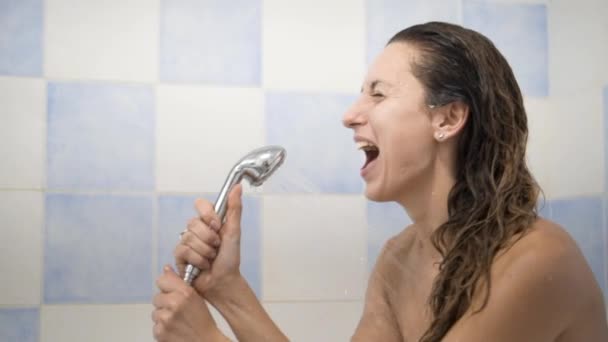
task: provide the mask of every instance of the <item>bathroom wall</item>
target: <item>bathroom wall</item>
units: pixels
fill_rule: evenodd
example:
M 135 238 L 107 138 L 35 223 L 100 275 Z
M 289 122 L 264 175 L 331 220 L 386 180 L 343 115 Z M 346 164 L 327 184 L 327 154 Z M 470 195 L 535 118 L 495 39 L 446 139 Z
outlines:
M 247 151 L 265 144 L 282 144 L 289 153 L 285 164 L 262 189 L 246 188 L 243 224 L 243 272 L 274 319 L 294 341 L 346 341 L 360 317 L 367 276 L 384 241 L 407 225 L 409 219 L 396 204 L 369 203 L 362 195 L 363 185 L 357 173 L 364 156 L 355 149 L 351 132 L 341 127 L 341 114 L 357 96 L 367 64 L 395 32 L 410 25 L 431 20 L 451 21 L 481 31 L 491 38 L 511 62 L 524 94 L 530 122 L 529 161 L 548 198 L 541 213 L 565 226 L 580 245 L 606 295 L 606 213 L 608 105 L 608 4 L 605 0 L 504 1 L 306 0 L 128 0 L 0 0 L 0 341 L 151 341 L 150 301 L 155 292 L 154 281 L 162 265 L 171 262 L 171 251 L 188 219 L 194 215 L 193 201 L 198 196 L 213 200 L 231 166 Z M 218 315 L 219 326 L 232 336 Z

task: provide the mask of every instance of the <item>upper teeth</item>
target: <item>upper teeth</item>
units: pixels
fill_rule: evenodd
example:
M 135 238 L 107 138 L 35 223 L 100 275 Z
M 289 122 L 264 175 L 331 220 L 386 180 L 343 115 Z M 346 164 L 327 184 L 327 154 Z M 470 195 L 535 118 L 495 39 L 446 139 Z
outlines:
M 376 146 L 369 142 L 363 141 L 359 142 L 357 142 L 357 148 L 361 150 L 377 150 L 378 148 Z

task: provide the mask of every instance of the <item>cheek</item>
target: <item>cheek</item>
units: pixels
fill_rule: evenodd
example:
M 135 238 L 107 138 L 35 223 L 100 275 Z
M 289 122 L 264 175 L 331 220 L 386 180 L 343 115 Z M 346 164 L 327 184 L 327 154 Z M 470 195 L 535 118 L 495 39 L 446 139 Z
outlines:
M 395 170 L 401 174 L 415 172 L 418 170 L 424 169 L 432 162 L 434 147 L 432 140 L 428 139 L 428 134 L 421 134 L 419 131 L 411 134 L 396 135 L 392 140 L 385 161 L 390 170 Z
M 419 116 L 393 124 L 387 130 L 387 134 L 382 139 L 382 145 L 386 146 L 387 152 L 387 162 L 391 162 L 393 158 L 397 163 L 413 164 L 426 163 L 427 157 L 431 156 L 435 145 L 434 142 L 432 127 L 428 119 Z
M 384 174 L 392 174 L 391 179 L 396 174 L 401 175 L 410 174 L 426 167 L 429 162 L 429 158 L 433 153 L 434 139 L 432 126 L 429 115 L 419 108 L 412 105 L 415 101 L 391 101 L 383 104 L 369 119 L 374 134 L 380 146 L 386 168 Z

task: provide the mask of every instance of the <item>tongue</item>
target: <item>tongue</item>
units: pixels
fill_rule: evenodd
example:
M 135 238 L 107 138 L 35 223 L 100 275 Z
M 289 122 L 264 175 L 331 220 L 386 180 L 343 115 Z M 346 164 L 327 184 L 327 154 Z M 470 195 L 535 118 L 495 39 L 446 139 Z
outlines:
M 363 167 L 361 168 L 365 168 L 366 167 L 378 157 L 379 153 L 379 151 L 377 150 L 370 150 L 372 151 L 367 151 L 365 152 L 366 156 L 366 161 Z

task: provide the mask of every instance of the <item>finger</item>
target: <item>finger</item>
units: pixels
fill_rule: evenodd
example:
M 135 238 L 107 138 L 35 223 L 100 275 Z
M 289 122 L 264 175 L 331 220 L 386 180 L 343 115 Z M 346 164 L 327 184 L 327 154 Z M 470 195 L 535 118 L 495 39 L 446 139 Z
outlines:
M 232 235 L 236 234 L 240 234 L 240 225 L 242 213 L 242 184 L 237 184 L 230 192 L 228 198 L 227 210 L 226 215 L 226 222 L 225 226 L 229 231 L 224 233 L 228 233 Z
M 154 296 L 153 300 L 153 304 L 156 309 L 155 311 L 164 309 L 167 310 L 174 310 L 176 309 L 178 304 L 176 299 L 175 296 L 172 296 L 173 292 L 161 292 Z
M 212 260 L 216 257 L 217 253 L 216 247 L 211 245 L 207 242 L 200 239 L 194 232 L 188 231 L 182 235 L 182 239 L 180 243 L 191 248 L 193 250 L 198 254 L 208 259 Z
M 165 292 L 165 293 L 170 292 L 179 292 L 184 293 L 189 286 L 175 273 L 171 267 L 167 265 L 163 270 L 163 274 L 157 278 L 156 284 L 160 291 Z
M 170 320 L 172 316 L 171 312 L 169 310 L 163 309 L 158 309 L 153 311 L 151 317 L 153 322 L 156 324 L 162 323 L 163 325 L 167 325 Z
M 210 226 L 213 230 L 217 231 L 220 229 L 221 223 L 219 218 L 215 211 L 214 206 L 208 201 L 200 198 L 195 201 L 195 208 L 203 222 Z
M 161 292 L 154 295 L 152 303 L 155 308 L 155 309 L 159 309 L 163 307 L 163 298 L 162 298 L 165 294 L 162 292 Z M 158 279 L 157 280 L 158 282 Z
M 196 252 L 189 246 L 182 244 L 178 244 L 174 251 L 174 256 L 178 265 L 184 264 L 190 264 L 202 270 L 209 269 L 211 265 L 210 260 Z M 181 269 L 180 272 L 184 272 Z
M 211 246 L 216 247 L 220 245 L 220 237 L 216 231 L 215 231 L 199 219 L 197 220 L 192 220 L 184 234 L 185 235 L 188 231 L 193 233 L 197 238 Z M 185 238 L 182 234 L 182 240 Z
M 154 325 L 153 330 L 153 336 L 155 340 L 161 342 L 166 341 L 165 337 L 166 329 L 163 323 L 158 323 Z

